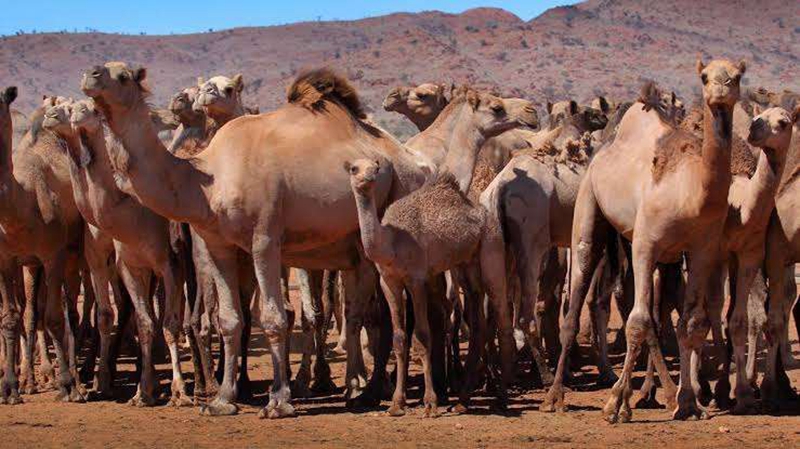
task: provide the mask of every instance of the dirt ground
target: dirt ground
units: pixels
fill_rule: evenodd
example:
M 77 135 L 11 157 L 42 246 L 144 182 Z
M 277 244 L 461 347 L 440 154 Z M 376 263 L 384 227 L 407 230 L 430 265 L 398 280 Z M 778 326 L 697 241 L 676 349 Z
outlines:
M 475 399 L 476 410 L 472 414 L 456 416 L 445 413 L 434 419 L 423 419 L 418 405 L 422 380 L 418 369 L 414 367 L 409 395 L 411 410 L 404 418 L 390 418 L 381 411 L 350 413 L 345 409 L 341 392 L 329 397 L 296 400 L 297 418 L 274 421 L 257 419 L 257 411 L 267 403 L 268 380 L 272 370 L 261 337 L 254 334 L 254 342 L 251 346 L 250 377 L 255 383 L 256 397 L 252 403 L 243 405 L 239 416 L 211 418 L 199 415 L 198 409 L 162 406 L 146 409 L 133 408 L 124 403 L 134 392 L 132 359 L 123 359 L 118 379 L 119 397 L 116 402 L 94 402 L 83 404 L 57 404 L 52 391 L 24 397 L 24 405 L 0 407 L 0 447 L 166 447 L 283 446 L 370 447 L 381 446 L 404 447 L 667 447 L 800 447 L 800 418 L 796 413 L 792 416 L 734 416 L 716 411 L 707 421 L 673 422 L 666 410 L 635 410 L 633 424 L 611 425 L 602 420 L 599 411 L 607 398 L 608 390 L 596 390 L 591 380 L 594 374 L 588 347 L 581 348 L 585 367 L 576 376 L 577 390 L 566 393 L 570 412 L 551 414 L 538 412 L 538 407 L 544 395 L 544 390 L 518 391 L 512 398 L 509 412 L 503 416 L 490 413 L 488 397 Z M 343 386 L 344 356 L 335 355 L 330 358 L 335 384 Z M 168 388 L 169 367 L 165 364 L 158 366 L 163 388 Z M 301 354 L 293 348 L 292 365 L 296 373 Z M 790 376 L 795 386 L 800 384 L 800 370 L 792 370 Z M 187 357 L 182 365 L 191 379 L 191 364 Z M 613 354 L 617 369 L 621 366 L 622 354 Z M 798 351 L 797 335 L 792 331 L 793 350 Z M 334 347 L 336 333 L 332 330 L 329 347 Z M 635 386 L 640 385 L 642 372 L 638 372 Z M 673 361 L 673 374 L 678 367 Z

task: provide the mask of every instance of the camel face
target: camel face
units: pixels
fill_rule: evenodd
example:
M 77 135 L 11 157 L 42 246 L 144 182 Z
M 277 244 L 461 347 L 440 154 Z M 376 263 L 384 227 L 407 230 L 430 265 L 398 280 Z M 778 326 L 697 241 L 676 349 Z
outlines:
M 70 125 L 71 102 L 63 102 L 54 106 L 53 106 L 46 110 L 42 124 L 43 128 L 50 130 L 61 136 L 66 136 L 72 134 L 72 129 Z
M 504 99 L 485 93 L 471 90 L 466 93 L 468 101 L 472 107 L 472 118 L 477 128 L 484 137 L 488 138 L 496 136 L 510 129 L 524 126 L 535 128 L 539 126 L 538 115 L 533 104 L 529 101 L 521 99 Z
M 193 109 L 199 111 L 204 109 L 212 111 L 216 109 L 226 111 L 235 109 L 240 102 L 240 96 L 244 86 L 243 79 L 241 74 L 237 74 L 232 79 L 224 76 L 215 76 L 199 86 L 197 96 L 194 101 Z
M 73 105 L 69 119 L 71 127 L 75 130 L 78 131 L 84 130 L 93 131 L 97 129 L 101 126 L 100 115 L 96 109 L 93 101 L 89 99 L 77 102 Z
M 373 189 L 380 170 L 380 166 L 379 162 L 365 159 L 359 159 L 351 163 L 346 162 L 344 166 L 345 170 L 350 174 L 350 181 L 352 187 L 362 194 L 367 195 L 371 193 Z
M 754 146 L 762 148 L 779 149 L 787 149 L 791 140 L 793 124 L 798 118 L 795 113 L 794 121 L 787 111 L 782 108 L 775 107 L 766 110 L 754 118 L 751 123 L 747 142 Z
M 192 86 L 181 91 L 174 95 L 170 101 L 168 109 L 182 120 L 185 117 L 194 116 L 198 114 L 193 108 L 193 105 L 199 93 L 199 86 Z
M 401 86 L 395 88 L 391 90 L 384 100 L 382 105 L 385 111 L 390 112 L 394 112 L 399 110 L 407 104 L 408 94 L 410 89 L 407 87 Z
M 407 91 L 406 104 L 410 111 L 418 115 L 427 116 L 437 114 L 446 106 L 446 100 L 444 96 L 444 88 L 440 85 L 430 83 L 426 83 L 410 89 Z
M 127 106 L 133 105 L 147 91 L 142 84 L 146 77 L 146 70 L 142 67 L 133 69 L 120 62 L 110 62 L 102 66 L 96 66 L 85 71 L 81 83 L 81 89 L 86 95 L 110 105 Z
M 701 77 L 704 101 L 711 107 L 732 107 L 738 101 L 740 94 L 740 81 L 747 68 L 743 60 L 736 64 L 726 60 L 715 60 L 706 65 L 700 60 L 697 64 L 697 70 Z

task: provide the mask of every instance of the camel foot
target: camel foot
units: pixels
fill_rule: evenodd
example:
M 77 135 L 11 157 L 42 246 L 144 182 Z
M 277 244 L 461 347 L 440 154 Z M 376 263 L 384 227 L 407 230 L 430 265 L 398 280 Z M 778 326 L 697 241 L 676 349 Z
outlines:
M 229 416 L 238 414 L 239 409 L 237 405 L 233 403 L 223 401 L 216 397 L 212 402 L 202 407 L 200 411 L 201 415 L 210 416 Z
M 543 412 L 556 412 L 554 411 L 562 412 L 566 411 L 566 407 L 564 403 L 564 395 L 563 388 L 558 385 L 553 385 L 548 392 L 539 408 Z
M 171 390 L 171 396 L 168 402 L 168 405 L 176 407 L 188 407 L 192 406 L 193 402 L 191 396 L 186 392 L 186 388 L 184 383 L 181 379 L 176 379 L 172 381 Z
M 627 407 L 622 399 L 621 395 L 612 390 L 611 396 L 602 410 L 603 418 L 605 420 L 610 424 L 627 423 L 631 421 L 632 417 L 632 412 L 629 407 Z
M 316 395 L 328 395 L 334 393 L 336 390 L 336 386 L 330 377 L 330 376 L 319 378 L 314 380 L 310 388 L 312 393 Z
M 609 368 L 602 371 L 599 375 L 597 379 L 597 385 L 604 388 L 608 388 L 613 386 L 618 381 L 618 377 L 613 370 L 614 369 Z
M 637 409 L 662 409 L 666 407 L 659 403 L 656 397 L 656 388 L 651 388 L 648 392 L 640 391 L 641 395 L 640 399 L 636 402 L 635 407 Z
M 714 398 L 709 405 L 719 410 L 728 410 L 732 406 L 732 402 L 730 398 L 731 387 L 730 382 L 727 376 L 722 376 L 717 383 L 714 390 Z M 703 384 L 704 387 L 707 384 Z
M 388 416 L 396 417 L 400 417 L 405 415 L 406 414 L 405 405 L 403 404 L 392 404 L 387 410 L 387 412 L 386 412 Z
M 4 379 L 0 384 L 0 404 L 7 405 L 16 405 L 24 402 L 20 396 L 17 382 L 9 382 Z
M 280 418 L 295 417 L 295 409 L 288 401 L 282 400 L 271 400 L 269 404 L 266 407 L 259 411 L 258 418 L 278 419 Z
M 98 390 L 90 391 L 87 397 L 87 401 L 94 402 L 106 401 L 110 401 L 114 400 L 114 396 L 112 390 L 108 389 L 108 390 L 104 389 Z
M 430 404 L 425 404 L 424 408 L 423 417 L 426 418 L 435 418 L 440 416 L 437 405 L 434 403 Z
M 542 368 L 544 369 L 539 369 L 539 375 L 541 383 L 543 388 L 548 388 L 552 387 L 555 382 L 555 378 L 552 372 L 546 367 Z
M 746 394 L 736 398 L 736 402 L 731 411 L 732 414 L 737 415 L 750 415 L 757 414 L 759 411 L 758 405 L 754 395 L 750 394 Z
M 369 388 L 357 397 L 352 397 L 346 401 L 346 407 L 351 410 L 360 410 L 374 408 L 380 406 L 381 397 Z
M 38 390 L 35 379 L 32 372 L 25 372 L 20 375 L 21 380 L 20 381 L 19 389 L 23 394 L 27 395 L 31 395 L 36 394 Z
M 59 391 L 55 399 L 57 402 L 74 403 L 81 403 L 86 402 L 86 398 L 88 394 L 86 393 L 85 389 L 76 387 L 74 384 L 69 384 L 71 385 L 62 386 Z
M 58 389 L 57 381 L 56 379 L 55 370 L 52 364 L 42 364 L 39 368 L 41 379 L 40 386 L 43 390 Z
M 465 403 L 459 402 L 449 408 L 448 411 L 454 414 L 460 415 L 461 414 L 465 414 L 469 411 L 468 407 Z
M 705 420 L 709 418 L 708 410 L 695 401 L 687 402 L 681 403 L 673 413 L 673 420 L 679 420 L 683 421 L 695 418 L 698 420 Z
M 155 399 L 151 396 L 143 394 L 139 391 L 134 397 L 129 400 L 127 404 L 133 407 L 152 407 L 156 405 Z

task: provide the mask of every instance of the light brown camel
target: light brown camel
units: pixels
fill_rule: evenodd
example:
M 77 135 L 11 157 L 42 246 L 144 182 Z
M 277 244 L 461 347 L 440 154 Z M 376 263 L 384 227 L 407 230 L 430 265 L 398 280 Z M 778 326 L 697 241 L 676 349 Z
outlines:
M 247 113 L 241 99 L 241 95 L 244 88 L 244 82 L 241 74 L 238 74 L 231 78 L 224 76 L 215 76 L 201 83 L 198 79 L 198 91 L 195 98 L 193 106 L 194 110 L 203 110 L 207 116 L 215 122 L 218 128 L 230 121 Z
M 766 330 L 768 344 L 767 367 L 760 389 L 762 399 L 766 408 L 772 410 L 779 410 L 787 403 L 789 398 L 796 396 L 783 370 L 783 346 L 790 344 L 783 337 L 787 332 L 789 313 L 795 300 L 795 291 L 791 296 L 786 294 L 786 285 L 793 283 L 794 264 L 800 261 L 800 194 L 800 167 L 797 140 L 800 133 L 800 104 L 796 104 L 791 119 L 794 124 L 791 145 L 793 154 L 787 159 L 786 174 L 782 180 L 775 199 L 775 212 L 771 218 L 767 232 L 766 255 L 766 275 L 769 285 L 769 308 Z M 750 140 L 752 144 L 761 147 L 779 146 L 782 142 L 779 137 L 790 131 L 782 127 L 787 117 L 773 109 L 769 109 L 761 115 L 762 125 L 752 133 Z M 772 138 L 780 142 L 772 143 Z M 795 321 L 799 318 L 795 313 Z
M 293 415 L 286 366 L 284 342 L 287 328 L 287 319 L 281 294 L 281 264 L 309 268 L 343 269 L 346 289 L 348 345 L 358 344 L 357 334 L 363 322 L 361 312 L 375 285 L 373 268 L 358 254 L 358 217 L 346 173 L 332 167 L 364 156 L 381 159 L 393 172 L 375 187 L 381 206 L 415 189 L 425 179 L 414 154 L 388 135 L 364 120 L 365 115 L 355 90 L 343 79 L 324 69 L 302 73 L 289 88 L 288 104 L 269 114 L 241 117 L 222 127 L 206 150 L 189 160 L 173 157 L 158 141 L 147 119 L 145 68 L 132 69 L 121 63 L 109 63 L 86 70 L 81 89 L 95 100 L 123 145 L 114 167 L 128 178 L 137 199 L 149 208 L 173 220 L 190 223 L 198 238 L 207 270 L 212 273 L 219 300 L 220 327 L 226 354 L 224 378 L 217 397 L 204 409 L 208 414 L 232 414 L 237 412 L 235 383 L 241 328 L 239 274 L 254 269 L 261 295 L 253 309 L 254 321 L 263 329 L 270 344 L 274 373 L 270 401 L 260 415 L 274 418 Z M 373 378 L 385 372 L 386 360 L 377 360 Z M 353 390 L 353 372 L 347 372 L 348 387 Z M 348 351 L 348 366 L 356 366 L 350 356 L 356 351 Z
M 579 190 L 573 225 L 572 250 L 573 260 L 569 311 L 561 332 L 562 351 L 571 344 L 576 331 L 580 306 L 610 230 L 614 229 L 633 243 L 632 255 L 635 289 L 635 304 L 626 324 L 627 350 L 622 376 L 613 388 L 603 412 L 605 419 L 611 422 L 628 422 L 632 415 L 630 404 L 632 371 L 642 346 L 646 342 L 668 399 L 668 404 L 672 409 L 675 389 L 662 356 L 651 315 L 653 308 L 653 273 L 658 262 L 675 261 L 685 252 L 690 258 L 688 279 L 678 331 L 681 359 L 681 382 L 673 418 L 706 417 L 706 410 L 696 402 L 699 392 L 698 372 L 701 348 L 709 328 L 707 297 L 711 273 L 717 261 L 724 222 L 728 210 L 727 199 L 731 178 L 730 170 L 733 108 L 739 97 L 739 84 L 746 67 L 743 62 L 736 64 L 722 60 L 716 60 L 706 65 L 698 61 L 697 69 L 703 84 L 704 134 L 702 141 L 690 133 L 676 130 L 654 110 L 646 110 L 639 102 L 630 107 L 620 123 L 615 140 L 594 157 Z M 558 382 L 548 393 L 543 404 L 549 408 L 563 409 L 563 386 Z M 564 368 L 561 357 L 555 378 L 563 376 Z
M 16 87 L 8 87 L 0 94 L 0 114 L 2 167 L 0 165 L 0 224 L 2 228 L 0 253 L 3 257 L 0 290 L 3 294 L 3 333 L 6 346 L 6 363 L 2 385 L 2 401 L 10 403 L 20 402 L 14 364 L 19 345 L 20 315 L 19 305 L 13 299 L 14 283 L 21 280 L 17 264 L 43 264 L 46 289 L 44 312 L 44 324 L 52 340 L 59 366 L 57 399 L 68 401 L 85 401 L 85 392 L 77 376 L 74 331 L 77 321 L 78 268 L 81 235 L 83 231 L 83 221 L 75 205 L 70 184 L 66 156 L 58 150 L 65 143 L 54 134 L 40 128 L 43 115 L 39 110 L 37 122 L 23 140 L 19 151 L 12 151 L 12 126 L 9 107 L 17 95 Z M 32 363 L 32 349 L 33 335 L 27 335 L 24 358 Z M 61 293 L 64 287 L 70 320 L 66 320 Z M 32 384 L 33 371 L 24 374 L 32 377 L 28 383 Z
M 401 86 L 390 91 L 383 102 L 383 109 L 389 112 L 396 112 L 405 116 L 415 124 L 421 132 L 430 126 L 439 114 L 447 105 L 449 101 L 445 94 L 445 85 L 430 83 L 425 83 L 417 86 Z
M 164 285 L 166 297 L 163 324 L 164 337 L 169 350 L 173 373 L 170 403 L 174 405 L 190 405 L 181 370 L 178 343 L 181 324 L 181 313 L 183 277 L 178 268 L 176 255 L 172 252 L 168 221 L 144 207 L 117 187 L 112 161 L 119 153 L 120 143 L 112 138 L 107 144 L 101 116 L 90 99 L 76 103 L 63 103 L 48 109 L 43 126 L 65 138 L 70 159 L 69 171 L 77 207 L 86 221 L 113 239 L 117 271 L 131 296 L 136 314 L 142 358 L 142 375 L 136 394 L 130 403 L 137 406 L 151 406 L 155 404 L 156 377 L 153 356 L 153 344 L 157 321 L 152 305 L 153 279 L 157 277 Z M 99 328 L 109 338 L 113 324 L 113 312 L 107 292 L 111 273 L 104 270 L 107 261 L 99 259 L 92 265 L 93 284 L 105 293 L 98 295 Z M 108 357 L 110 339 L 106 337 L 106 344 L 101 346 L 101 355 Z M 107 391 L 111 390 L 107 377 L 102 387 Z
M 436 121 L 445 122 L 448 117 L 457 119 L 446 141 L 446 157 L 435 179 L 387 208 L 381 221 L 378 217 L 375 194 L 375 184 L 389 173 L 377 162 L 360 159 L 345 166 L 351 175 L 351 183 L 358 207 L 362 241 L 367 257 L 376 263 L 381 276 L 382 286 L 390 307 L 394 332 L 394 351 L 398 362 L 396 387 L 389 415 L 404 415 L 407 368 L 405 301 L 402 290 L 410 291 L 415 317 L 415 334 L 422 347 L 425 384 L 424 404 L 426 417 L 437 414 L 437 395 L 434 389 L 431 359 L 431 331 L 429 322 L 426 283 L 430 278 L 453 268 L 462 267 L 472 280 L 470 288 L 488 293 L 499 327 L 501 352 L 503 361 L 503 377 L 499 393 L 501 400 L 505 400 L 505 390 L 513 374 L 513 352 L 511 316 L 506 295 L 504 268 L 504 253 L 499 223 L 488 221 L 485 211 L 468 200 L 466 190 L 470 184 L 478 153 L 485 140 L 515 127 L 539 124 L 533 104 L 522 100 L 506 100 L 468 89 L 454 98 Z M 477 357 L 485 344 L 483 331 L 475 328 L 472 332 L 468 365 L 469 377 L 456 410 L 466 410 L 477 369 Z M 482 309 L 482 303 L 469 305 L 471 310 Z
M 176 117 L 180 123 L 174 134 L 173 139 L 168 148 L 170 152 L 181 157 L 190 157 L 197 154 L 205 148 L 209 140 L 207 135 L 210 124 L 203 108 L 194 109 L 193 105 L 199 91 L 199 86 L 195 85 L 184 89 L 173 96 L 169 104 L 169 108 Z

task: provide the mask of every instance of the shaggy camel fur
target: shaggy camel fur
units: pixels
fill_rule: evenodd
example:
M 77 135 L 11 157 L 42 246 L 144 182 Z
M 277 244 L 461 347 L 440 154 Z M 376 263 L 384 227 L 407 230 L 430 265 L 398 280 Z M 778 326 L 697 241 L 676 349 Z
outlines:
M 390 91 L 383 102 L 383 109 L 389 112 L 396 112 L 405 116 L 415 124 L 420 131 L 427 129 L 434 121 L 439 114 L 447 105 L 449 101 L 445 94 L 445 86 L 431 83 L 426 83 L 416 86 L 401 86 Z
M 766 255 L 766 273 L 769 284 L 769 308 L 766 330 L 768 345 L 767 368 L 760 390 L 762 399 L 767 409 L 781 409 L 788 399 L 795 396 L 781 365 L 783 348 L 789 343 L 782 337 L 787 333 L 788 315 L 797 294 L 786 295 L 786 286 L 793 283 L 793 265 L 800 261 L 800 217 L 798 217 L 800 193 L 800 164 L 796 163 L 798 154 L 796 153 L 786 161 L 792 161 L 792 165 L 787 165 L 786 174 L 783 178 L 775 198 L 775 212 L 771 218 L 767 232 Z M 750 142 L 754 145 L 779 151 L 777 147 L 783 142 L 779 137 L 789 132 L 783 127 L 787 117 L 774 109 L 770 109 L 761 114 L 762 124 L 752 133 Z M 796 105 L 791 119 L 794 124 L 791 152 L 799 151 L 796 144 L 800 130 L 800 105 Z M 794 318 L 798 320 L 799 316 L 795 313 Z
M 268 339 L 275 373 L 269 400 L 260 416 L 275 418 L 294 415 L 290 400 L 285 343 L 287 318 L 281 291 L 281 264 L 311 268 L 343 269 L 346 288 L 348 345 L 357 344 L 365 299 L 375 291 L 374 269 L 360 257 L 357 243 L 358 217 L 346 174 L 330 167 L 368 155 L 392 166 L 392 174 L 375 186 L 380 207 L 418 187 L 425 178 L 415 154 L 367 121 L 356 92 L 346 81 L 327 70 L 304 72 L 290 87 L 287 105 L 270 114 L 240 117 L 221 128 L 206 150 L 190 160 L 174 158 L 158 141 L 147 118 L 145 70 L 120 63 L 109 63 L 86 70 L 81 88 L 98 103 L 114 133 L 124 143 L 115 167 L 129 180 L 136 198 L 149 208 L 173 220 L 190 223 L 198 238 L 195 248 L 213 276 L 219 304 L 220 329 L 225 347 L 225 374 L 217 396 L 204 410 L 210 414 L 236 414 L 236 378 L 241 331 L 240 276 L 253 269 L 261 295 L 253 308 L 254 318 Z M 377 357 L 373 377 L 385 374 L 386 357 Z M 356 390 L 350 381 L 356 377 L 349 371 L 346 378 L 351 391 Z M 348 367 L 356 365 L 351 357 L 356 351 L 348 351 Z
M 151 406 L 155 404 L 156 381 L 153 357 L 153 341 L 157 323 L 152 304 L 152 280 L 155 276 L 163 283 L 166 295 L 163 330 L 169 351 L 173 372 L 170 403 L 174 405 L 190 405 L 180 366 L 178 340 L 180 331 L 183 277 L 177 265 L 177 257 L 172 251 L 169 234 L 169 222 L 141 205 L 117 187 L 111 160 L 119 153 L 120 143 L 112 139 L 107 143 L 101 116 L 90 99 L 73 104 L 65 103 L 49 109 L 45 116 L 44 126 L 65 138 L 70 159 L 69 170 L 77 207 L 87 222 L 112 238 L 116 257 L 116 268 L 132 298 L 137 321 L 142 358 L 142 376 L 136 394 L 130 403 L 137 406 Z M 109 336 L 113 321 L 113 312 L 107 292 L 107 286 L 111 276 L 109 272 L 102 273 L 106 262 L 101 260 L 92 267 L 93 282 L 99 290 L 106 290 L 98 296 L 98 311 L 100 332 Z M 101 347 L 101 355 L 108 356 L 110 342 L 107 340 L 105 347 Z M 110 391 L 110 382 L 102 386 Z
M 38 122 L 24 138 L 19 151 L 12 151 L 12 125 L 9 106 L 17 96 L 17 89 L 9 86 L 0 95 L 0 153 L 3 159 L 0 168 L 0 224 L 2 228 L 0 253 L 3 257 L 0 284 L 3 301 L 2 329 L 6 348 L 6 357 L 0 398 L 7 403 L 20 403 L 15 363 L 19 346 L 20 308 L 13 296 L 15 285 L 21 282 L 18 264 L 43 265 L 46 290 L 44 310 L 44 324 L 52 340 L 59 366 L 57 399 L 67 401 L 85 401 L 85 392 L 77 377 L 74 330 L 77 322 L 78 266 L 83 221 L 75 205 L 69 179 L 66 156 L 58 149 L 65 143 L 54 134 L 41 128 L 42 112 L 38 112 Z M 33 335 L 26 335 L 25 358 L 32 366 L 33 354 Z M 33 385 L 33 373 L 30 366 L 23 365 L 23 375 L 29 385 Z M 69 320 L 65 320 L 61 292 L 63 287 L 66 294 Z
M 456 123 L 447 139 L 447 155 L 437 177 L 418 190 L 389 206 L 381 222 L 378 218 L 374 190 L 376 182 L 385 174 L 378 163 L 361 159 L 345 166 L 351 175 L 351 183 L 358 206 L 362 240 L 367 257 L 378 265 L 383 288 L 391 310 L 394 333 L 394 348 L 398 363 L 398 377 L 389 415 L 404 415 L 407 366 L 404 288 L 411 293 L 416 326 L 415 334 L 422 347 L 423 367 L 426 388 L 424 398 L 425 416 L 437 414 L 437 395 L 434 389 L 431 359 L 431 331 L 429 322 L 426 283 L 430 278 L 460 265 L 474 282 L 469 287 L 488 293 L 500 330 L 500 343 L 503 362 L 503 376 L 500 392 L 501 401 L 505 399 L 505 389 L 513 374 L 513 351 L 511 319 L 505 287 L 504 256 L 499 224 L 488 221 L 485 211 L 468 200 L 465 193 L 470 183 L 478 152 L 486 139 L 518 126 L 535 125 L 538 121 L 532 104 L 521 100 L 506 100 L 467 89 L 449 104 L 436 121 L 444 121 L 443 117 L 456 117 Z M 470 370 L 466 386 L 460 397 L 458 410 L 465 411 L 476 379 L 477 358 L 485 343 L 479 320 L 472 320 L 479 328 L 473 329 L 468 366 Z M 483 307 L 478 303 L 468 306 L 474 311 Z
M 630 404 L 632 370 L 642 346 L 646 342 L 672 409 L 675 399 L 675 389 L 663 359 L 651 315 L 653 308 L 653 273 L 658 262 L 675 262 L 685 251 L 691 259 L 685 297 L 678 330 L 681 358 L 681 383 L 673 418 L 706 417 L 706 411 L 697 403 L 700 350 L 709 328 L 709 321 L 706 300 L 710 275 L 717 258 L 727 209 L 733 107 L 739 97 L 739 84 L 746 65 L 717 60 L 706 65 L 699 61 L 697 67 L 703 86 L 704 108 L 704 137 L 702 141 L 691 134 L 676 130 L 655 110 L 648 110 L 639 102 L 629 108 L 619 127 L 615 140 L 594 157 L 578 193 L 573 224 L 572 249 L 573 259 L 569 313 L 562 328 L 561 341 L 564 347 L 571 344 L 577 330 L 578 313 L 593 271 L 601 257 L 607 236 L 612 229 L 633 242 L 632 259 L 635 288 L 635 304 L 626 324 L 627 350 L 622 376 L 613 388 L 603 413 L 608 422 L 629 421 L 632 415 Z M 563 409 L 563 386 L 554 383 L 543 404 L 549 408 Z M 560 359 L 556 378 L 563 374 L 563 365 Z

